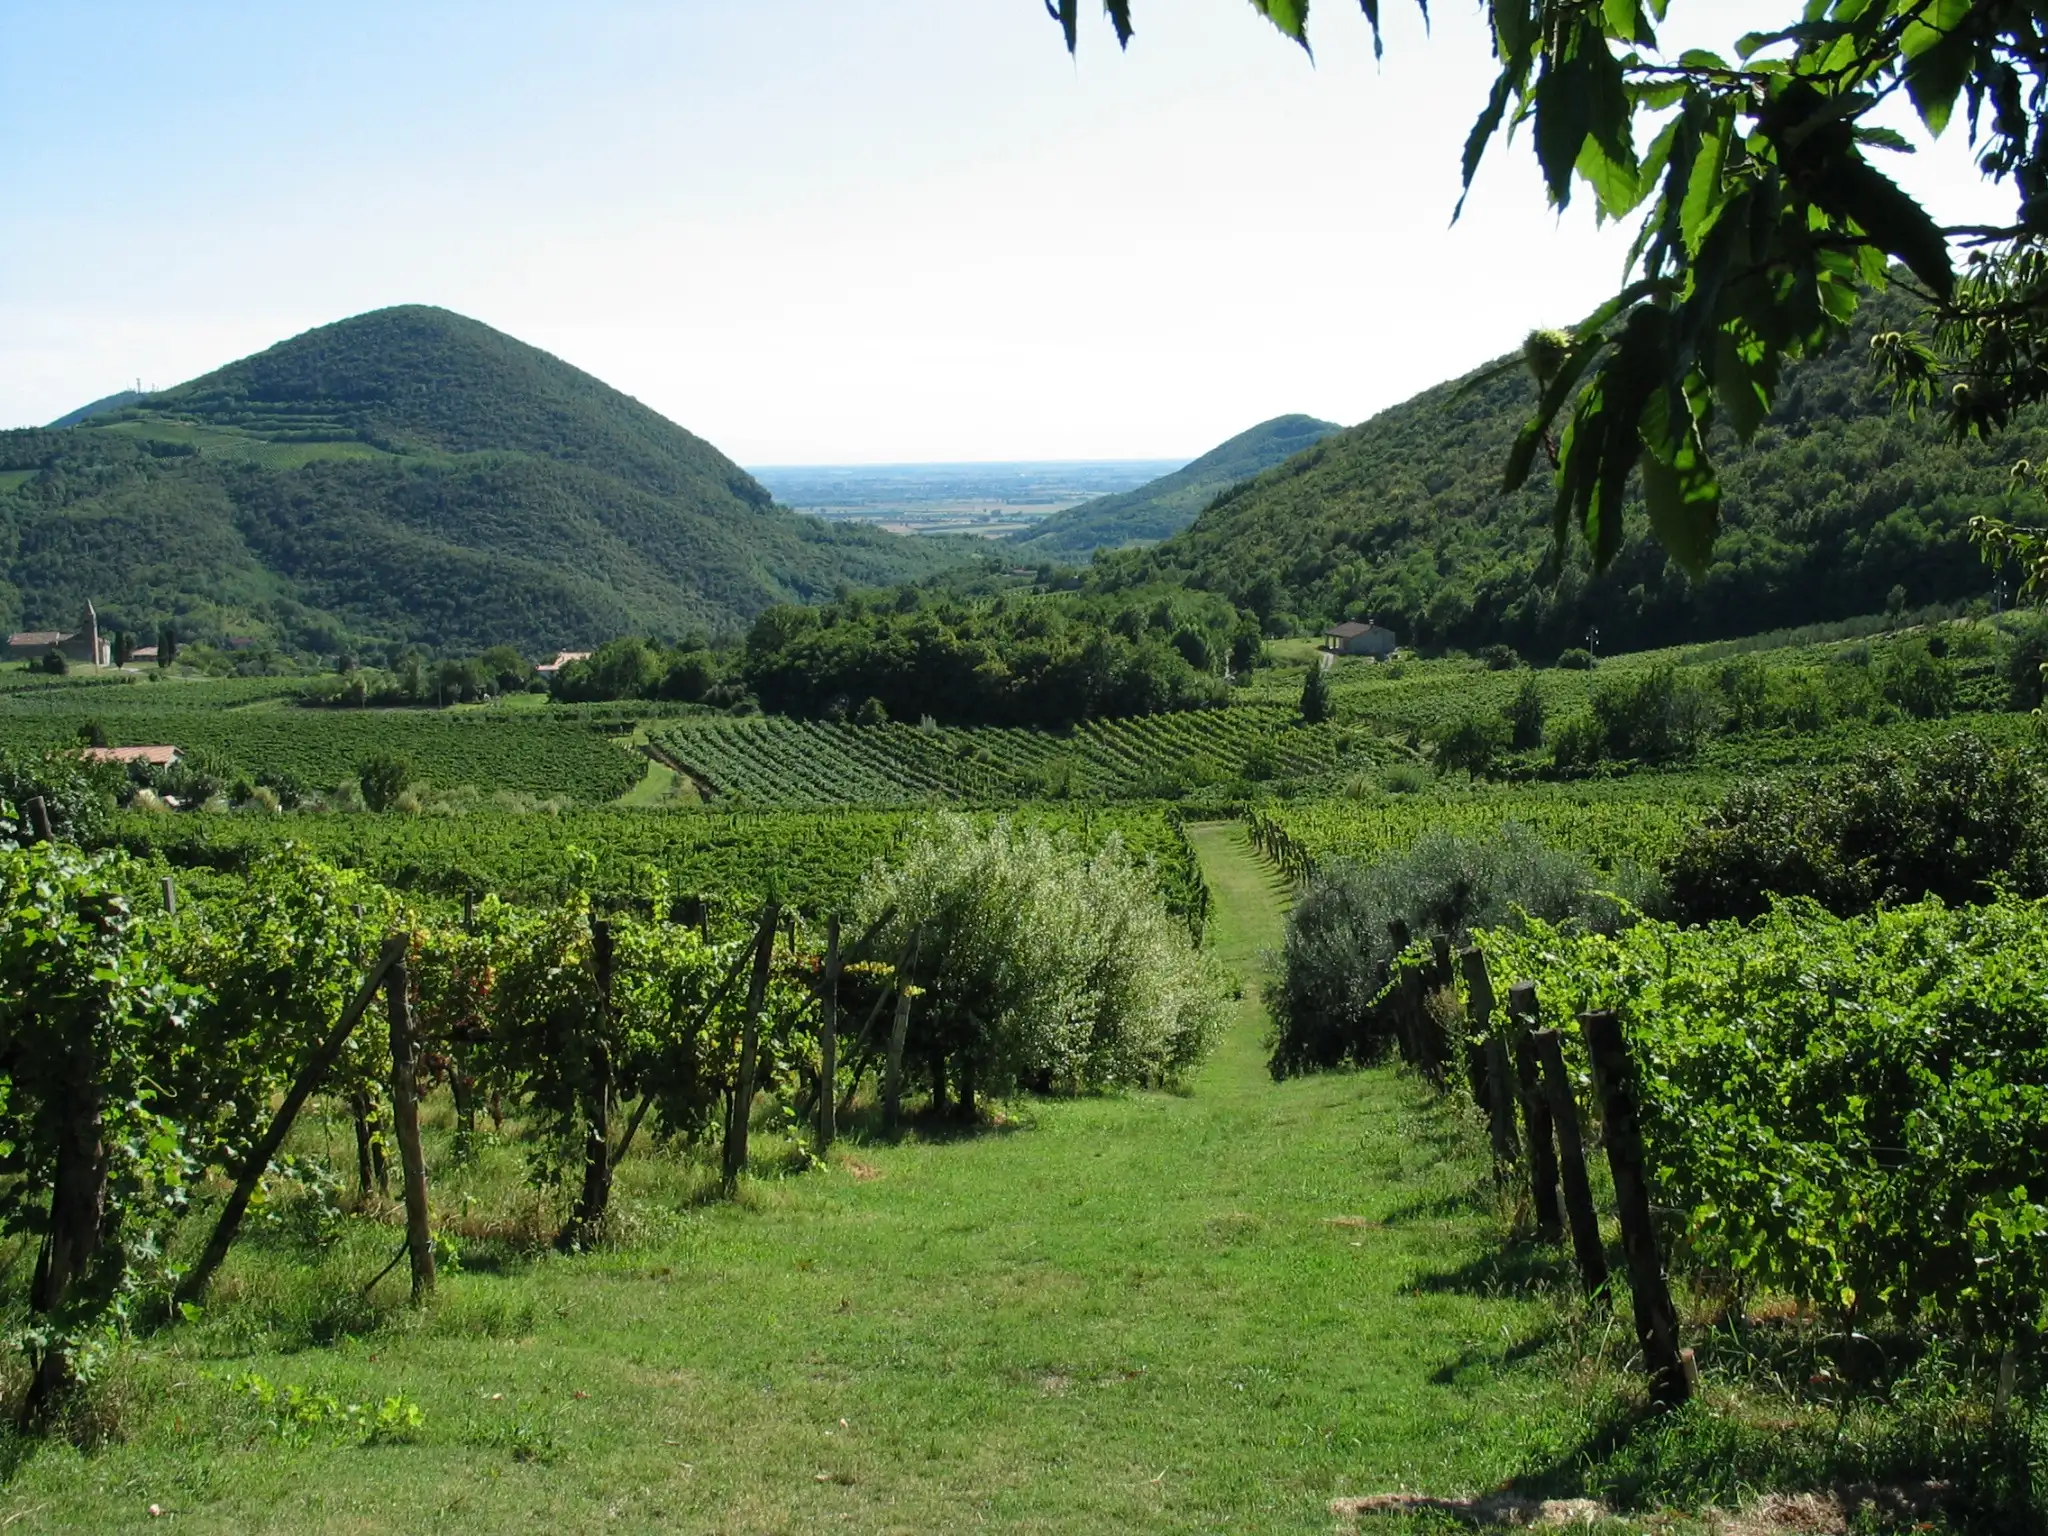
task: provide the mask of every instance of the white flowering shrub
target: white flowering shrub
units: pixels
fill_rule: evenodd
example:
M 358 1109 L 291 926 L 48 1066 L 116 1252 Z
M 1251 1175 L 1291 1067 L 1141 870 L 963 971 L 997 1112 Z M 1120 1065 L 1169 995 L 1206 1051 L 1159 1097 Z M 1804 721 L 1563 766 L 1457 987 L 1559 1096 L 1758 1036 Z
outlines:
M 907 1058 L 952 1063 L 955 1078 L 995 1091 L 1077 1092 L 1176 1082 L 1206 1056 L 1221 1029 L 1225 992 L 1217 970 L 1162 904 L 1151 872 L 1113 836 L 1097 850 L 1001 819 L 983 828 L 966 817 L 941 815 L 924 824 L 897 858 L 877 865 L 861 887 L 858 915 L 863 926 L 889 914 L 878 954 L 898 959 L 917 934 L 913 981 L 923 990 L 914 1003 Z

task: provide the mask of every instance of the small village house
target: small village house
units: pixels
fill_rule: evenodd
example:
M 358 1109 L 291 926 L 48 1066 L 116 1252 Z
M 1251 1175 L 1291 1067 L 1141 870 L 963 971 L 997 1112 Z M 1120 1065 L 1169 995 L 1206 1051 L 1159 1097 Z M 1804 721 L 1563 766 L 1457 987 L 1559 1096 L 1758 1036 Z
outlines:
M 563 668 L 575 662 L 588 659 L 592 653 L 588 651 L 559 650 L 552 660 L 538 665 L 534 669 L 537 676 L 544 678 L 551 678 Z
M 1370 620 L 1363 623 L 1347 622 L 1331 626 L 1325 630 L 1325 648 L 1334 654 L 1386 658 L 1396 650 L 1398 642 L 1394 632 Z
M 139 764 L 155 768 L 166 768 L 176 765 L 182 754 L 181 749 L 172 745 L 142 745 L 121 747 L 86 747 L 83 754 L 88 761 L 117 763 L 125 766 Z
M 89 600 L 85 605 L 80 626 L 76 631 L 23 631 L 10 634 L 7 641 L 8 660 L 32 663 L 42 660 L 54 650 L 69 662 L 96 667 L 112 666 L 111 635 L 102 635 L 93 604 Z

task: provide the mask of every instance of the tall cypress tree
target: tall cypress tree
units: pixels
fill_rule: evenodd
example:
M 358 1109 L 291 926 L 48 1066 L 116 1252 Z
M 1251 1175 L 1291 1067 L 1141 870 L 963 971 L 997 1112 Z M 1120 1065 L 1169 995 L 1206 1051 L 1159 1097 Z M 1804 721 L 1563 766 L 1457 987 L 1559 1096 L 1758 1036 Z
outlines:
M 1326 669 L 1319 655 L 1309 668 L 1301 696 L 1300 709 L 1303 721 L 1308 724 L 1318 724 L 1327 720 L 1331 713 L 1331 702 Z

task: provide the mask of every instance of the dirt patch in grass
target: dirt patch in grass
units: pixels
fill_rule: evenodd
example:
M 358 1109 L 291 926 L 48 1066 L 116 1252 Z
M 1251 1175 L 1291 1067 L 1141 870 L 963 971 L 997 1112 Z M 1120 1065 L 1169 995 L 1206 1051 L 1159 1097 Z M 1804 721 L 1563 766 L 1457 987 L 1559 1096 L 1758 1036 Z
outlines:
M 1684 1528 L 1724 1536 L 1848 1536 L 1874 1518 L 1886 1525 L 1936 1514 L 1951 1499 L 1948 1485 L 1931 1482 L 1898 1486 L 1851 1486 L 1824 1492 L 1768 1495 L 1741 1510 L 1708 1509 L 1680 1521 Z M 1624 1517 L 1596 1499 L 1539 1500 L 1506 1493 L 1472 1498 L 1445 1498 L 1403 1493 L 1382 1493 L 1331 1500 L 1331 1515 L 1354 1526 L 1369 1517 L 1436 1515 L 1479 1531 L 1589 1529 Z M 1658 1516 L 1651 1528 L 1669 1527 L 1669 1517 Z

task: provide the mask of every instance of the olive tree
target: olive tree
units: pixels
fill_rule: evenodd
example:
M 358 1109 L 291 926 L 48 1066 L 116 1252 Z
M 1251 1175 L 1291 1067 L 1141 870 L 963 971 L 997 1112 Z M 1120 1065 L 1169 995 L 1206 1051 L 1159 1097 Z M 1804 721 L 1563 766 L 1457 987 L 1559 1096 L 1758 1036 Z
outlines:
M 956 1081 L 1004 1092 L 1017 1087 L 1072 1092 L 1177 1081 L 1206 1055 L 1220 1029 L 1223 993 L 1211 964 L 1161 902 L 1152 873 L 1113 837 L 1096 849 L 1000 818 L 987 828 L 950 814 L 929 820 L 896 858 L 878 865 L 864 881 L 855 918 L 862 927 L 881 920 L 880 952 L 908 954 L 912 933 L 918 936 L 909 979 L 917 989 L 908 1058 L 952 1063 Z

